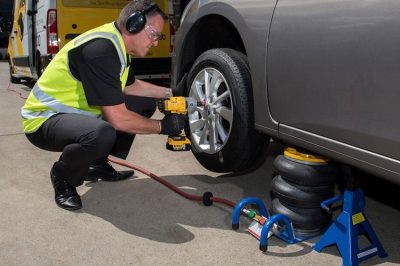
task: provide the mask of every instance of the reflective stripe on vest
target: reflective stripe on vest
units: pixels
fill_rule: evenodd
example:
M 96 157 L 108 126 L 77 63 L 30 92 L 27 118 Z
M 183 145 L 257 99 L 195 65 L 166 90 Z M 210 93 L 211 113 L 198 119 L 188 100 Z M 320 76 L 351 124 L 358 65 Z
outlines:
M 48 118 L 57 113 L 51 110 L 43 111 L 41 111 L 33 112 L 29 110 L 23 109 L 22 107 L 21 112 L 21 114 L 22 118 L 27 119 L 44 118 Z
M 22 108 L 21 113 L 23 118 L 27 119 L 42 118 L 48 118 L 57 113 L 72 113 L 85 115 L 94 117 L 98 118 L 102 115 L 97 115 L 93 113 L 78 109 L 71 107 L 65 105 L 43 92 L 37 84 L 37 82 L 32 90 L 33 95 L 42 103 L 53 110 L 39 111 L 30 111 Z

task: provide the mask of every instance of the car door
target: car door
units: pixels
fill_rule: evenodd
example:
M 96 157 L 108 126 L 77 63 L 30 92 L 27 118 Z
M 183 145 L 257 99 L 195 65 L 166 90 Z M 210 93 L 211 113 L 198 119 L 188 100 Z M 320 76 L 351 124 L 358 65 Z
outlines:
M 279 0 L 274 14 L 268 47 L 268 94 L 271 114 L 274 119 L 282 125 L 299 130 L 391 158 L 400 159 L 400 126 L 399 121 L 400 107 L 399 103 L 400 93 L 399 87 L 400 83 L 400 0 Z M 281 134 L 293 134 L 287 130 Z

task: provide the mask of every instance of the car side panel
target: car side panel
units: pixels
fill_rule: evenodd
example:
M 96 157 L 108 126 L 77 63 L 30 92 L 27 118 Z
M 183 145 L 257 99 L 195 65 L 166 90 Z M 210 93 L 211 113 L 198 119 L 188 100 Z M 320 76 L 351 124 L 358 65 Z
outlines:
M 188 38 L 190 32 L 193 28 L 193 25 L 203 17 L 211 15 L 219 15 L 231 22 L 239 33 L 244 43 L 252 75 L 253 94 L 255 109 L 255 121 L 257 129 L 276 137 L 278 125 L 270 116 L 267 98 L 266 81 L 266 44 L 268 40 L 268 32 L 274 8 L 277 0 L 263 0 L 265 1 L 253 0 L 248 1 L 238 0 L 210 1 L 190 1 L 185 11 L 181 25 L 175 43 L 173 62 L 173 68 L 174 72 L 173 77 L 178 78 L 182 76 L 181 62 L 185 59 L 182 50 Z M 173 84 L 177 80 L 172 80 Z
M 273 118 L 290 129 L 285 134 L 295 134 L 294 128 L 344 144 L 348 144 L 357 148 L 396 160 L 400 160 L 400 126 L 398 117 L 400 112 L 399 98 L 400 72 L 400 11 L 400 1 L 396 0 L 366 1 L 362 0 L 279 0 L 273 19 L 268 52 L 268 67 L 269 83 L 268 90 L 270 109 Z

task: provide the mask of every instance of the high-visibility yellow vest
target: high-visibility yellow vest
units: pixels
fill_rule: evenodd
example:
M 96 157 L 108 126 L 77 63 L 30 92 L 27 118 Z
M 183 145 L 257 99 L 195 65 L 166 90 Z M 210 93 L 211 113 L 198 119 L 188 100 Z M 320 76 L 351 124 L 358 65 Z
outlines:
M 104 38 L 110 40 L 116 48 L 121 64 L 120 76 L 121 86 L 123 92 L 127 81 L 129 69 L 127 62 L 126 51 L 122 37 L 120 33 L 113 23 L 109 23 L 82 34 L 63 47 L 57 54 L 46 69 L 31 91 L 21 111 L 22 119 L 22 126 L 25 133 L 35 132 L 48 118 L 57 113 L 73 113 L 86 115 L 94 117 L 101 117 L 101 110 L 99 106 L 92 106 L 88 105 L 82 83 L 74 78 L 69 68 L 68 59 L 68 52 L 73 49 L 87 42 L 96 38 Z

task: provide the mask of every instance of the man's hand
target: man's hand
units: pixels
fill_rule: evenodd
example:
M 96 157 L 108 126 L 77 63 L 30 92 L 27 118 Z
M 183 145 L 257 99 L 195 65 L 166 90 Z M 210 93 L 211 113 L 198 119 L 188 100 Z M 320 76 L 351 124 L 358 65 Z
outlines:
M 182 115 L 167 115 L 160 121 L 161 129 L 160 134 L 167 135 L 175 136 L 179 135 L 184 127 L 186 119 L 186 116 Z

